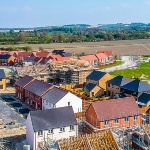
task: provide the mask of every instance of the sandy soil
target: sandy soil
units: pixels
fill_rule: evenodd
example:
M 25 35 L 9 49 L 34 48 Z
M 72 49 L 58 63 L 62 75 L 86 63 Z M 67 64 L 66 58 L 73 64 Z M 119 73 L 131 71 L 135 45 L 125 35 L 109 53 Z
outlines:
M 132 40 L 116 41 L 112 41 L 96 42 L 92 42 L 74 43 L 61 43 L 43 44 L 25 44 L 25 45 L 29 45 L 31 46 L 33 50 L 38 50 L 39 47 L 42 47 L 46 49 L 51 51 L 54 49 L 63 49 L 68 52 L 72 52 L 79 53 L 83 52 L 88 53 L 94 53 L 98 50 L 111 50 L 115 53 L 113 54 L 124 55 L 150 55 L 150 39 L 143 39 L 139 40 Z M 19 45 L 19 46 L 23 46 L 24 45 Z M 1 46 L 2 47 L 5 45 Z

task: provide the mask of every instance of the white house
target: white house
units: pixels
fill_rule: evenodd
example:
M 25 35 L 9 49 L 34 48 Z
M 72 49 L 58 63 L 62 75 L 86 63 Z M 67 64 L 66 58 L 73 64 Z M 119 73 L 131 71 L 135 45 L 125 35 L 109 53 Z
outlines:
M 56 108 L 44 110 L 32 111 L 29 112 L 26 122 L 26 140 L 27 142 L 30 146 L 32 150 L 36 150 L 39 148 L 44 146 L 45 142 L 47 142 L 47 144 L 50 144 L 50 141 L 56 141 L 63 138 L 67 138 L 75 136 L 78 136 L 78 126 L 73 110 L 71 106 L 67 106 L 67 107 Z
M 82 99 L 71 93 L 62 89 L 55 87 L 52 88 L 52 89 L 47 92 L 47 93 L 42 96 L 42 108 L 43 110 L 46 109 L 56 108 L 61 107 L 68 106 L 72 106 L 73 108 L 74 113 L 82 112 Z

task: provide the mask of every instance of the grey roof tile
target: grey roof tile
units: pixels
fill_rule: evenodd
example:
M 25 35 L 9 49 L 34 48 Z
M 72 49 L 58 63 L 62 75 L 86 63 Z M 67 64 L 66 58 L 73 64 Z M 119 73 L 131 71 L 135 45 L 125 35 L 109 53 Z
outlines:
M 144 82 L 140 80 L 136 79 L 137 80 L 134 80 L 128 83 L 121 87 L 124 89 L 135 92 L 145 92 L 146 90 L 146 92 L 149 91 L 150 91 L 150 85 L 145 82 Z
M 42 96 L 43 99 L 47 100 L 52 103 L 55 104 L 61 99 L 69 92 L 64 90 L 63 90 L 56 87 L 53 87 L 52 89 L 47 92 L 47 93 Z
M 83 88 L 89 92 L 94 88 L 95 88 L 96 84 L 90 83 L 89 83 Z
M 89 79 L 97 81 L 101 79 L 105 74 L 106 76 L 106 73 L 104 72 L 94 70 L 94 71 L 90 73 L 87 77 L 87 79 Z
M 131 79 L 126 78 L 122 76 L 117 76 L 112 79 L 106 82 L 117 86 L 122 86 L 132 81 Z
M 6 78 L 6 77 L 5 73 L 3 69 L 0 69 L 0 79 L 5 78 Z
M 39 96 L 40 96 L 46 92 L 52 85 L 38 80 L 36 78 L 35 80 L 26 86 L 25 89 L 26 90 L 30 91 L 30 92 L 35 94 Z
M 15 85 L 22 87 L 23 87 L 28 84 L 28 83 L 34 79 L 33 77 L 26 75 L 25 76 L 19 79 L 15 84 Z
M 33 129 L 34 131 L 47 130 L 51 129 L 64 127 L 73 125 L 77 125 L 77 122 L 75 117 L 74 114 L 72 107 L 73 106 L 66 106 L 68 107 L 64 107 L 49 109 L 45 110 L 31 111 L 30 112 L 31 119 L 33 127 Z

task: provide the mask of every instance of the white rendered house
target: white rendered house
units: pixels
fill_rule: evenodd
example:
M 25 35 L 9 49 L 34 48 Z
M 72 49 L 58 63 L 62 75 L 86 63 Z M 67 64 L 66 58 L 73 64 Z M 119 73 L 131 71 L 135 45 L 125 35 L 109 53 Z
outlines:
M 56 108 L 46 110 L 30 111 L 30 113 L 28 115 L 26 122 L 26 140 L 27 142 L 30 146 L 32 150 L 36 150 L 41 147 L 43 147 L 46 142 L 49 144 L 49 141 L 56 141 L 65 138 L 67 138 L 75 136 L 75 137 L 78 136 L 78 126 L 73 110 L 71 106 L 66 107 Z
M 72 106 L 74 113 L 82 112 L 82 99 L 78 97 L 70 92 L 60 89 L 56 87 L 54 87 L 45 94 L 42 97 L 42 107 L 43 111 L 45 109 L 57 108 L 59 107 Z

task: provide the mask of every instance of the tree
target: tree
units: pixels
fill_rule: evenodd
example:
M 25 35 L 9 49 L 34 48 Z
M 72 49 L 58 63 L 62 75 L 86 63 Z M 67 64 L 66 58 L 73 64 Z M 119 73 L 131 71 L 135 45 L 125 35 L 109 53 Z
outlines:
M 64 34 L 59 34 L 58 37 L 58 42 L 64 42 L 65 38 Z
M 23 46 L 25 47 L 21 48 L 27 52 L 32 50 L 33 49 L 29 46 Z
M 44 48 L 43 47 L 39 47 L 39 51 L 44 51 Z
M 18 39 L 19 41 L 24 42 L 25 42 L 26 38 L 26 36 L 24 32 L 19 32 Z

